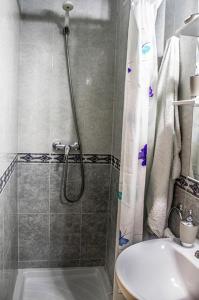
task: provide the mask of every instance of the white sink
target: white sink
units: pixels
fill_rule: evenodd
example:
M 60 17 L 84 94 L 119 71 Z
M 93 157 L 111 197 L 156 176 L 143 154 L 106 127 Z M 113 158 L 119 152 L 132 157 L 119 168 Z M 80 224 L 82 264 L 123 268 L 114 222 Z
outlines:
M 129 247 L 120 254 L 117 259 L 115 269 L 120 288 L 125 291 L 130 295 L 129 300 L 133 295 L 136 299 L 143 300 L 199 300 L 199 260 L 195 256 L 196 250 L 199 250 L 199 243 L 197 240 L 193 248 L 183 248 L 177 241 L 170 239 L 156 239 L 154 240 L 142 242 Z

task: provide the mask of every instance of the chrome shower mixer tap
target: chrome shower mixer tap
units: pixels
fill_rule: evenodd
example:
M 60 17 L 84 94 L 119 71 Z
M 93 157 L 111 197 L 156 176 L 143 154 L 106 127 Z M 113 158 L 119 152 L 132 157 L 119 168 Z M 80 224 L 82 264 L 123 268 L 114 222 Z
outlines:
M 79 146 L 78 142 L 74 142 L 74 143 L 69 145 L 65 144 L 64 144 L 60 141 L 57 141 L 53 142 L 52 146 L 55 151 L 65 151 L 65 154 L 68 154 L 70 150 L 78 151 L 80 147 Z

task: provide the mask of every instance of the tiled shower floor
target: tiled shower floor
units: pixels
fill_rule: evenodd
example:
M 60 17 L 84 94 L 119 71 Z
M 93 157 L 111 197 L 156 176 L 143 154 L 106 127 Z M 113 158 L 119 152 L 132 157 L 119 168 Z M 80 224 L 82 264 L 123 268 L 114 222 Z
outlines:
M 79 268 L 57 269 L 29 269 L 19 270 L 19 272 L 16 284 L 13 300 L 111 300 L 111 287 L 106 273 L 103 267 L 91 267 L 89 268 Z

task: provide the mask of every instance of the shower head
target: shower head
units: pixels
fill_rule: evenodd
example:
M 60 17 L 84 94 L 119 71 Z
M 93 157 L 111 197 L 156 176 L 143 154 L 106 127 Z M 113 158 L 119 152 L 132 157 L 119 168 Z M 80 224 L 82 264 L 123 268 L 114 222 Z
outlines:
M 69 13 L 73 8 L 74 7 L 72 3 L 73 2 L 67 1 L 64 3 L 63 2 L 63 6 L 62 6 L 65 12 L 65 20 L 64 24 L 65 28 L 67 28 L 67 29 L 65 32 L 65 34 L 69 34 L 70 30 L 68 30 L 69 29 L 69 25 L 70 21 L 69 22 L 70 17 Z
M 67 1 L 64 3 L 63 2 L 63 6 L 62 6 L 65 11 L 67 12 L 71 11 L 74 7 L 72 3 L 73 2 Z

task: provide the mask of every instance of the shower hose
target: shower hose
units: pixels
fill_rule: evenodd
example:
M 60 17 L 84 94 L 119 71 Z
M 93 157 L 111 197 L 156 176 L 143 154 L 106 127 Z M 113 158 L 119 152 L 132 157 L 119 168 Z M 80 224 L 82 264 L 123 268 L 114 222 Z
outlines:
M 78 163 L 80 164 L 81 180 L 81 184 L 79 193 L 77 195 L 73 196 L 67 194 L 67 189 L 69 177 L 69 159 L 70 151 L 73 150 L 69 147 L 67 150 L 65 147 L 64 164 L 62 177 L 61 190 L 61 199 L 64 204 L 68 202 L 72 203 L 76 202 L 80 200 L 84 192 L 85 182 L 85 176 L 83 160 L 82 153 L 82 148 L 81 141 L 78 124 L 77 117 L 75 102 L 71 74 L 70 56 L 69 49 L 69 35 L 70 31 L 68 27 L 65 27 L 63 31 L 66 60 L 66 65 L 69 84 L 69 88 L 71 103 L 72 112 L 73 116 L 75 129 L 77 138 L 78 145 L 78 149 L 75 150 L 79 152 L 78 156 Z

